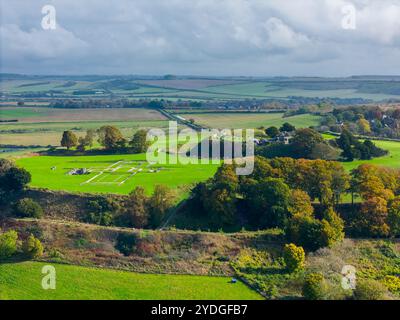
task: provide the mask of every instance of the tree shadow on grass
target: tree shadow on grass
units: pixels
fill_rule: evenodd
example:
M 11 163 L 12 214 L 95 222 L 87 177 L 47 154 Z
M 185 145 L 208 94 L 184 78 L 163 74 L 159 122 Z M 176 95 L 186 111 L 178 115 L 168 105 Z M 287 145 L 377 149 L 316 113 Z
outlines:
M 27 257 L 23 254 L 22 253 L 18 253 L 11 257 L 7 258 L 0 258 L 0 265 L 3 264 L 11 264 L 24 262 L 31 261 L 33 261 Z

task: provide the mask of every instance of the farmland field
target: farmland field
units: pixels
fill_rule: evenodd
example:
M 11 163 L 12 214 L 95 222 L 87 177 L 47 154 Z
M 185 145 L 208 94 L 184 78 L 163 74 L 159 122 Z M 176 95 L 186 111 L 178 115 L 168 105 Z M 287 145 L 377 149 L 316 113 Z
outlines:
M 210 87 L 203 89 L 210 93 L 238 96 L 245 96 L 259 98 L 287 98 L 293 96 L 299 97 L 330 98 L 359 98 L 370 99 L 376 101 L 384 99 L 397 98 L 399 97 L 395 95 L 359 92 L 354 89 L 333 89 L 329 90 L 325 89 L 313 90 L 282 86 L 278 83 L 270 82 L 248 82 L 240 84 L 232 84 Z
M 186 114 L 187 113 L 180 115 L 186 119 L 194 119 L 196 123 L 200 124 L 207 127 L 223 129 L 224 128 L 253 128 L 275 126 L 279 127 L 287 121 L 298 128 L 318 125 L 320 117 L 318 116 L 308 114 L 292 116 L 293 117 L 283 117 L 283 113 L 240 113 L 236 114 L 232 113 L 198 113 Z
M 137 121 L 160 120 L 165 120 L 165 117 L 158 112 L 154 110 L 134 108 L 113 108 L 107 109 L 103 108 L 93 109 L 68 109 L 40 107 L 16 107 L 12 108 L 8 107 L 0 107 L 0 119 L 5 120 L 16 119 L 20 122 L 50 122 L 97 121 L 102 121 L 106 120 L 113 121 Z
M 358 82 L 347 79 L 287 79 L 283 81 L 275 79 L 237 79 L 233 78 L 217 79 L 194 78 L 178 79 L 117 79 L 112 80 L 104 78 L 88 79 L 84 81 L 64 79 L 48 79 L 22 80 L 6 80 L 0 81 L 1 91 L 11 95 L 40 94 L 46 97 L 46 93 L 51 92 L 56 96 L 81 97 L 105 97 L 111 92 L 115 95 L 132 99 L 151 98 L 208 100 L 213 99 L 231 100 L 253 98 L 259 98 L 288 99 L 292 97 L 325 98 L 360 98 L 378 101 L 385 99 L 395 99 L 400 96 L 396 94 L 390 94 L 391 90 L 385 90 L 387 83 L 379 83 L 382 88 L 372 90 L 368 89 L 358 90 Z
M 56 271 L 56 290 L 42 290 L 41 281 L 44 276 L 41 271 L 45 263 L 33 262 L 22 262 L 20 263 L 0 263 L 0 299 L 6 300 L 39 300 L 44 299 L 51 300 L 106 299 L 144 300 L 153 299 L 198 299 L 247 300 L 262 299 L 262 297 L 240 282 L 233 284 L 229 282 L 230 278 L 222 277 L 192 276 L 182 275 L 142 274 L 113 270 L 89 268 L 68 265 L 52 264 Z
M 214 164 L 191 164 L 187 165 L 177 164 L 171 164 L 161 165 L 157 164 L 151 165 L 147 163 L 145 154 L 138 155 L 107 155 L 85 156 L 40 156 L 18 159 L 16 164 L 27 169 L 32 175 L 32 179 L 31 186 L 59 190 L 94 193 L 108 193 L 127 194 L 137 186 L 143 186 L 148 193 L 152 192 L 155 185 L 159 184 L 163 184 L 176 189 L 180 189 L 193 183 L 205 180 L 212 176 L 215 172 L 218 166 Z M 84 168 L 90 170 L 89 174 L 79 175 L 69 175 L 70 170 Z
M 19 122 L 0 123 L 0 144 L 11 145 L 31 146 L 35 145 L 46 146 L 50 145 L 59 147 L 62 131 L 69 130 L 73 131 L 79 136 L 83 135 L 87 129 L 97 129 L 105 125 L 112 125 L 119 128 L 126 138 L 130 138 L 137 129 L 142 128 L 165 128 L 168 124 L 167 119 L 157 111 L 146 109 L 124 109 L 120 108 L 112 109 L 58 109 L 42 107 L 17 107 L 11 108 L 3 106 L 0 110 L 0 119 L 5 120 L 15 119 Z

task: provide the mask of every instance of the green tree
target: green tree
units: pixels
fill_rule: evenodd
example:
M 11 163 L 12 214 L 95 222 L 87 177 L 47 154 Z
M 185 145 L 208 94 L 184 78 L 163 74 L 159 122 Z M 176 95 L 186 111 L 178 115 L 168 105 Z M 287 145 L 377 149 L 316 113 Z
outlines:
M 267 228 L 274 227 L 283 227 L 289 215 L 289 211 L 288 209 L 289 205 L 290 191 L 289 187 L 284 183 L 282 179 L 272 178 L 267 178 L 259 182 L 248 185 L 243 195 L 245 199 L 248 208 L 247 213 L 250 218 L 253 225 L 259 226 Z
M 345 129 L 344 128 L 342 132 L 340 135 L 339 139 L 336 140 L 337 145 L 343 150 L 342 154 L 341 154 L 343 158 L 347 159 L 349 161 L 353 161 L 356 156 L 356 154 L 353 149 L 352 146 L 355 142 L 356 140 L 349 130 Z
M 167 211 L 171 209 L 174 203 L 176 198 L 176 194 L 170 189 L 164 185 L 156 185 L 154 189 L 153 193 L 149 200 L 149 220 L 150 224 L 154 229 L 160 226 L 167 212 Z
M 303 129 L 298 129 L 295 134 L 291 142 L 293 150 L 295 156 L 301 158 L 308 158 L 311 153 L 312 153 L 313 149 L 317 144 L 324 143 L 324 140 L 321 134 L 314 130 L 309 128 L 305 128 Z
M 229 192 L 229 190 L 223 188 L 221 189 L 215 189 L 210 191 L 207 196 L 203 204 L 204 208 L 208 214 L 210 220 L 210 224 L 215 228 L 229 226 L 234 224 L 236 219 L 237 210 L 236 206 L 237 200 L 235 193 Z
M 335 213 L 332 207 L 327 208 L 323 213 L 322 226 L 323 224 L 322 232 L 322 236 L 327 247 L 332 247 L 335 243 L 340 242 L 344 239 L 344 223 L 337 213 Z
M 0 177 L 7 173 L 12 167 L 15 167 L 14 163 L 8 159 L 0 158 Z
M 303 285 L 302 292 L 305 299 L 310 300 L 322 300 L 325 298 L 326 294 L 326 283 L 324 278 L 322 274 L 318 273 L 311 273 L 306 276 L 305 281 Z
M 279 130 L 282 132 L 291 132 L 296 130 L 295 126 L 294 126 L 287 122 L 285 122 L 280 128 Z
M 17 191 L 15 192 L 17 192 L 22 190 L 31 180 L 31 175 L 28 171 L 23 168 L 12 167 L 6 171 L 4 175 L 0 175 L 0 183 L 1 189 L 2 189 L 7 192 Z
M 77 137 L 73 132 L 68 130 L 69 131 L 64 131 L 62 137 L 61 141 L 61 145 L 62 147 L 66 147 L 68 151 L 71 147 L 77 146 L 78 142 L 78 138 Z
M 85 136 L 78 139 L 79 144 L 77 148 L 80 151 L 86 151 L 84 150 L 88 147 L 92 147 L 93 145 L 94 139 L 96 132 L 94 129 L 88 129 Z
M 18 217 L 41 218 L 43 214 L 43 210 L 39 203 L 30 198 L 24 198 L 19 200 L 16 204 L 14 208 L 14 212 L 17 217 Z
M 304 269 L 305 265 L 305 253 L 303 248 L 301 247 L 296 246 L 296 245 L 292 243 L 290 244 L 286 244 L 284 248 L 284 260 L 287 268 L 289 272 L 295 272 Z
M 219 189 L 226 189 L 230 192 L 235 192 L 238 190 L 239 184 L 239 180 L 237 174 L 236 174 L 234 166 L 232 165 L 223 164 L 223 165 L 219 167 L 213 178 L 213 182 L 214 188 Z
M 132 139 L 129 144 L 132 148 L 133 153 L 137 154 L 140 153 L 145 153 L 150 145 L 150 143 L 147 139 L 147 131 L 142 129 L 143 130 L 138 130 L 134 135 Z
M 312 205 L 311 200 L 309 196 L 306 192 L 303 191 L 298 189 L 293 189 L 295 190 L 291 190 L 291 195 L 289 199 L 289 205 L 288 209 L 292 216 L 293 215 L 297 215 L 299 214 L 312 217 L 314 212 L 314 208 Z
M 10 230 L 10 231 L 2 233 L 0 233 L 0 259 L 3 259 L 11 257 L 17 250 L 17 245 L 18 235 L 16 231 L 12 230 Z
M 138 228 L 142 228 L 148 225 L 149 213 L 147 207 L 149 199 L 146 195 L 143 187 L 138 186 L 129 194 L 128 198 L 125 203 L 125 215 L 127 222 L 128 226 Z
M 123 148 L 125 145 L 126 141 L 123 137 L 122 134 L 119 129 L 113 126 L 108 126 L 108 125 L 100 128 L 97 133 L 98 135 L 98 140 L 100 144 L 108 150 L 115 150 L 119 148 Z
M 43 254 L 44 249 L 42 244 L 39 239 L 35 238 L 32 234 L 24 241 L 22 249 L 23 249 L 23 253 L 28 257 L 32 259 L 36 259 L 42 256 Z
M 274 138 L 279 135 L 279 129 L 273 126 L 269 127 L 265 130 L 265 132 L 269 137 Z
M 365 118 L 360 118 L 357 122 L 358 127 L 361 134 L 370 134 L 371 132 L 371 128 L 369 123 L 368 120 L 364 119 Z
M 391 200 L 388 207 L 388 219 L 387 217 L 388 224 L 390 228 L 390 234 L 395 237 L 396 237 L 400 235 L 400 197 L 398 196 Z
M 85 139 L 84 137 L 85 141 L 85 144 L 86 142 L 87 146 L 92 147 L 94 142 L 94 139 L 96 135 L 96 130 L 92 129 L 88 129 L 86 132 Z
M 290 219 L 286 225 L 285 232 L 287 240 L 310 251 L 314 251 L 326 246 L 326 237 L 324 237 L 324 224 L 319 220 L 309 216 L 295 215 Z
M 378 197 L 372 197 L 363 202 L 359 211 L 354 219 L 351 224 L 352 229 L 359 235 L 363 236 L 372 237 L 385 237 L 389 235 L 390 229 L 388 222 L 388 213 L 387 202 L 385 199 Z

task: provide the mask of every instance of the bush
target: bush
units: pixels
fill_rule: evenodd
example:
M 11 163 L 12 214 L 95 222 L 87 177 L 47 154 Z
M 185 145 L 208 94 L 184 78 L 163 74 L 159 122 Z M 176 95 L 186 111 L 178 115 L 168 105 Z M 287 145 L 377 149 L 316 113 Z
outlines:
M 29 198 L 25 198 L 20 200 L 19 200 L 15 206 L 14 211 L 15 215 L 19 217 L 40 218 L 41 218 L 43 214 L 43 210 L 41 206 L 35 201 Z
M 326 242 L 323 236 L 324 234 L 323 230 L 324 226 L 321 221 L 312 217 L 307 216 L 295 215 L 288 223 L 285 230 L 287 240 L 301 246 L 307 250 L 314 251 L 326 246 Z
M 387 292 L 387 290 L 384 285 L 379 282 L 375 280 L 361 280 L 357 282 L 356 288 L 353 293 L 354 299 L 359 300 L 382 300 L 384 299 Z
M 26 256 L 30 258 L 34 259 L 38 258 L 43 255 L 43 246 L 40 241 L 40 240 L 36 238 L 31 234 L 25 241 L 23 244 L 23 251 Z
M 390 292 L 395 293 L 400 293 L 400 277 L 396 276 L 389 275 L 385 276 L 384 281 L 385 286 L 387 287 Z
M 128 256 L 134 252 L 137 240 L 137 236 L 135 234 L 121 233 L 117 236 L 117 240 L 116 249 L 126 256 Z
M 113 215 L 109 212 L 103 212 L 105 213 L 99 212 L 89 212 L 84 219 L 86 223 L 95 224 L 105 226 L 109 226 L 113 224 L 113 219 L 114 221 Z
M 262 292 L 263 292 L 267 299 L 274 299 L 278 294 L 278 290 L 276 286 L 277 285 L 271 284 L 262 283 L 258 285 L 258 289 Z
M 28 171 L 23 168 L 11 167 L 6 173 L 0 176 L 0 184 L 2 187 L 2 189 L 8 192 L 17 191 L 21 191 L 31 180 L 31 175 Z
M 16 231 L 10 230 L 10 231 L 0 234 L 0 259 L 8 258 L 12 256 L 17 250 L 17 245 L 18 235 Z
M 307 275 L 304 283 L 302 292 L 305 299 L 310 300 L 323 300 L 325 296 L 326 289 L 326 285 L 325 280 L 322 274 L 318 273 L 311 273 Z
M 295 272 L 303 269 L 305 265 L 305 253 L 303 248 L 291 243 L 292 244 L 286 244 L 284 248 L 284 260 L 287 268 L 289 272 Z
M 343 221 L 332 209 L 325 211 L 322 221 L 313 217 L 307 216 L 297 214 L 290 219 L 286 226 L 285 232 L 288 240 L 289 241 L 301 246 L 307 250 L 314 251 L 324 247 L 332 247 L 337 242 L 341 241 L 344 237 L 343 226 L 344 226 Z
M 87 205 L 87 213 L 84 218 L 84 222 L 94 224 L 106 226 L 112 225 L 114 221 L 114 217 L 112 213 L 118 210 L 117 206 L 118 205 L 111 200 L 107 198 L 100 197 L 99 199 L 89 201 Z

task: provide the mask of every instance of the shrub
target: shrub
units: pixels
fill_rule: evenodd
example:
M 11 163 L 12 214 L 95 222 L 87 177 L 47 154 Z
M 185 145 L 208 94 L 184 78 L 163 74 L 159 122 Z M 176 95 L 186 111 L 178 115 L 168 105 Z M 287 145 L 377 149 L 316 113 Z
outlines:
M 267 284 L 263 282 L 258 285 L 258 289 L 265 294 L 266 298 L 269 299 L 274 299 L 278 294 L 278 290 L 275 284 Z
M 325 296 L 326 289 L 326 285 L 325 280 L 322 274 L 318 273 L 311 273 L 307 275 L 304 283 L 302 292 L 305 299 L 310 300 L 323 300 Z
M 31 175 L 28 171 L 23 168 L 11 167 L 6 173 L 0 176 L 0 184 L 2 189 L 8 192 L 17 191 L 21 191 L 31 180 Z
M 0 259 L 3 258 L 8 258 L 12 256 L 17 250 L 17 243 L 18 235 L 16 231 L 10 230 L 10 231 L 0 234 Z
M 113 224 L 113 215 L 109 212 L 103 212 L 105 213 L 99 212 L 90 212 L 86 215 L 85 220 L 86 223 L 101 225 L 104 226 L 109 226 Z
M 138 228 L 142 228 L 148 225 L 149 212 L 147 211 L 148 198 L 145 193 L 145 189 L 142 187 L 136 187 L 129 195 L 125 203 L 125 210 L 124 217 L 126 226 Z
M 25 255 L 30 258 L 34 259 L 38 258 L 43 255 L 43 246 L 40 241 L 40 240 L 36 238 L 31 234 L 25 241 L 23 244 L 23 248 L 22 248 Z
M 323 236 L 323 228 L 324 226 L 321 221 L 312 217 L 297 215 L 295 215 L 288 223 L 285 230 L 286 236 L 288 240 L 296 244 L 301 246 L 307 250 L 314 251 L 327 245 Z
M 137 242 L 137 238 L 135 234 L 124 233 L 120 233 L 117 238 L 117 240 L 116 249 L 126 256 L 128 256 L 134 252 L 136 243 Z
M 160 226 L 167 212 L 167 211 L 171 209 L 176 198 L 175 192 L 171 189 L 164 185 L 155 185 L 153 193 L 149 201 L 149 217 L 150 223 L 153 228 L 156 228 Z
M 24 198 L 20 200 L 19 200 L 15 206 L 14 211 L 15 215 L 19 217 L 20 217 L 41 218 L 43 214 L 43 210 L 41 206 L 35 201 L 29 198 Z
M 385 275 L 384 282 L 383 280 L 385 286 L 387 287 L 390 292 L 395 293 L 400 293 L 400 278 L 396 276 L 388 275 L 386 277 Z
M 334 212 L 332 208 L 328 208 L 323 214 L 323 218 L 322 222 L 323 226 L 323 233 L 322 237 L 324 238 L 327 247 L 332 247 L 335 243 L 340 242 L 344 239 L 344 223 L 337 213 Z
M 287 268 L 289 272 L 295 272 L 303 269 L 305 265 L 305 253 L 303 248 L 291 243 L 292 244 L 286 244 L 284 248 L 284 260 Z
M 118 210 L 117 204 L 107 198 L 101 197 L 97 199 L 89 201 L 87 205 L 87 213 L 83 220 L 87 223 L 96 224 L 105 226 L 109 226 L 113 224 L 114 220 L 114 216 L 113 216 L 112 212 Z
M 301 215 L 298 214 L 292 217 L 286 226 L 285 230 L 287 239 L 292 242 L 303 247 L 307 250 L 314 251 L 324 247 L 330 247 L 342 240 L 344 236 L 343 227 L 344 225 L 342 220 L 333 210 L 329 210 L 324 213 L 324 219 L 320 220 L 313 217 Z
M 384 285 L 379 282 L 375 280 L 361 280 L 357 282 L 356 288 L 353 293 L 354 299 L 359 300 L 383 300 L 385 297 L 387 291 Z

